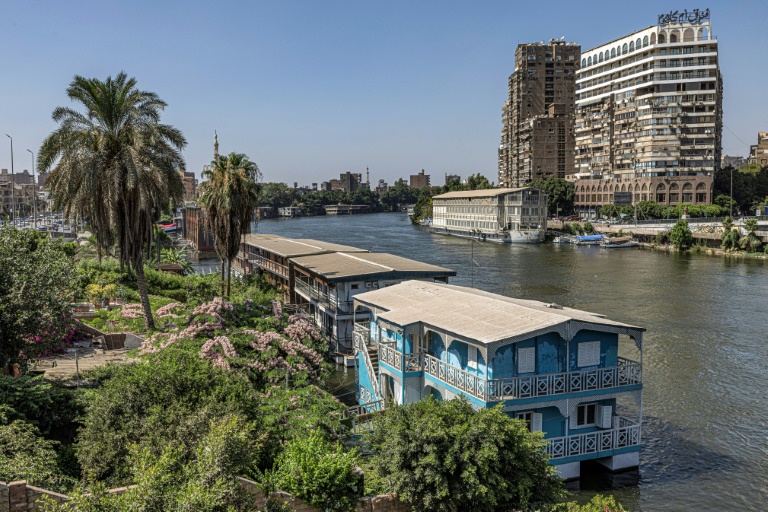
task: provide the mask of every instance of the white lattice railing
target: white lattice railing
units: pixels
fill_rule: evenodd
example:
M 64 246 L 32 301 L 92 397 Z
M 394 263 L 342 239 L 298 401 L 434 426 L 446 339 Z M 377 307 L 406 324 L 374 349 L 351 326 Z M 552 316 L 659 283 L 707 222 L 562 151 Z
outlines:
M 378 376 L 374 371 L 368 348 L 368 344 L 370 340 L 366 339 L 356 328 L 354 334 L 355 342 L 355 346 L 358 351 L 362 353 L 365 364 L 373 389 L 375 395 L 363 399 L 362 394 L 366 389 L 360 386 L 361 399 L 364 403 L 379 400 L 381 395 Z
M 546 449 L 549 456 L 554 459 L 597 453 L 640 445 L 641 432 L 640 425 L 620 417 L 618 428 L 568 436 L 547 439 L 548 443 Z
M 617 366 L 587 370 L 517 377 L 504 379 L 491 379 L 488 384 L 488 390 L 491 400 L 499 400 L 515 398 L 526 398 L 537 397 L 584 391 L 599 390 L 642 383 L 642 375 L 640 363 L 619 357 Z
M 429 354 L 422 354 L 424 372 L 453 387 L 484 401 L 488 401 L 488 397 L 486 393 L 486 380 L 478 377 L 455 366 L 449 364 Z

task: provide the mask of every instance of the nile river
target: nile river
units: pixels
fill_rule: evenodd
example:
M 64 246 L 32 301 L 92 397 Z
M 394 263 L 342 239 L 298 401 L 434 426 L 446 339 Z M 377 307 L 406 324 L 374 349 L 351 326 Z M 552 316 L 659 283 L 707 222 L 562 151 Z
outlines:
M 481 243 L 431 233 L 411 225 L 404 213 L 260 221 L 257 231 L 297 238 L 314 238 L 407 257 L 457 270 L 450 283 L 475 287 L 509 296 L 551 302 L 607 315 L 610 319 L 647 327 L 644 346 L 644 405 L 643 446 L 639 471 L 614 475 L 582 470 L 582 479 L 576 486 L 583 498 L 598 491 L 613 494 L 630 510 L 656 511 L 663 510 L 768 510 L 768 278 L 768 265 L 763 261 L 735 261 L 712 256 L 667 254 L 640 249 L 605 250 L 600 248 L 550 244 L 520 245 Z

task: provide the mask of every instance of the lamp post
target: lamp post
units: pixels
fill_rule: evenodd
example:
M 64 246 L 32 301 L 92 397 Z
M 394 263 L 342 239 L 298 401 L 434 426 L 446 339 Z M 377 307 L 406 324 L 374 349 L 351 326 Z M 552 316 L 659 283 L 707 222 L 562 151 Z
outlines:
M 29 149 L 26 150 L 31 154 L 32 158 L 32 166 L 33 188 L 33 199 L 34 209 L 33 227 L 36 231 L 37 227 L 37 184 L 35 178 L 35 155 L 33 151 Z
M 14 225 L 18 224 L 17 223 L 16 213 L 15 190 L 14 162 L 13 153 L 13 140 L 10 135 L 6 134 L 6 135 L 10 140 L 11 166 L 12 179 L 11 180 L 11 196 L 12 202 L 11 209 Z
M 733 221 L 733 170 L 733 166 L 731 166 L 730 171 L 730 199 L 729 203 L 730 207 L 730 216 Z

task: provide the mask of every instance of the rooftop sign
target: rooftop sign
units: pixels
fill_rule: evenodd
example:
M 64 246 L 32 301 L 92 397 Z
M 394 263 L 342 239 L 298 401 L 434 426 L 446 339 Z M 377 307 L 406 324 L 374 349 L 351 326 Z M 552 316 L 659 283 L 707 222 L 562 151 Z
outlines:
M 696 9 L 689 11 L 685 10 L 681 12 L 677 11 L 671 11 L 667 14 L 662 14 L 658 15 L 658 25 L 662 26 L 672 24 L 680 24 L 684 23 L 697 24 L 710 20 L 710 11 L 708 8 L 703 11 Z

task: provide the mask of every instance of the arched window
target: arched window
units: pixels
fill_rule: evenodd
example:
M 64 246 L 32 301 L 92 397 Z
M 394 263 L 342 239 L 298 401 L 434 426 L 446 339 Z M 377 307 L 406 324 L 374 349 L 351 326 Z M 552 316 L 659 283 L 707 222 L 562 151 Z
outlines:
M 592 192 L 596 192 L 596 187 L 593 185 L 591 190 Z
M 647 35 L 645 36 L 644 36 L 642 45 L 643 47 L 647 47 L 649 43 L 649 39 Z
M 627 54 L 628 52 L 628 46 L 625 42 L 624 45 L 622 47 L 622 54 Z
M 642 186 L 641 190 L 645 192 L 646 190 L 647 192 L 647 185 L 644 183 Z
M 621 187 L 621 192 L 625 192 L 626 191 L 626 187 L 625 184 L 622 184 Z
M 635 50 L 635 45 L 634 41 L 631 41 L 629 44 L 629 51 L 632 52 Z
M 581 63 L 581 67 L 583 68 L 586 67 L 587 63 L 586 65 L 586 59 L 582 59 Z
M 685 191 L 691 191 L 693 188 L 691 184 L 689 183 L 685 183 L 682 190 Z
M 619 46 L 617 46 L 616 49 L 617 56 L 620 56 L 621 54 L 621 47 Z
M 696 190 L 699 191 L 706 191 L 706 185 L 703 183 L 699 183 L 698 185 L 697 183 Z
M 609 187 L 609 191 L 612 192 L 614 191 L 614 187 L 612 183 Z
M 664 34 L 659 34 L 658 39 L 658 43 L 660 44 L 664 44 L 665 42 L 665 38 Z
M 603 55 L 601 52 L 599 55 L 599 62 L 603 62 Z
M 603 191 L 602 186 L 603 185 L 599 185 L 597 190 L 598 192 L 602 192 Z
M 666 188 L 664 184 L 663 183 L 659 183 L 656 189 L 657 192 L 662 192 L 666 190 Z
M 590 55 L 587 60 L 587 66 L 591 66 L 592 64 L 592 58 Z
M 679 188 L 677 184 L 676 183 L 672 183 L 670 186 L 670 191 L 677 191 Z
M 692 28 L 688 28 L 684 30 L 683 35 L 683 41 L 689 42 L 694 40 L 694 32 Z
M 656 33 L 652 33 L 650 37 L 650 43 L 651 45 L 656 44 Z
M 635 186 L 634 190 L 637 191 L 641 190 L 640 189 L 640 185 L 636 183 Z
M 605 59 L 606 61 L 609 60 L 610 56 L 610 54 L 608 50 L 606 50 L 605 53 Z
M 617 49 L 613 48 L 611 50 L 611 58 L 615 58 L 616 56 L 616 50 Z
M 671 33 L 669 38 L 669 42 L 671 43 L 675 43 L 678 42 L 678 37 L 676 33 Z

